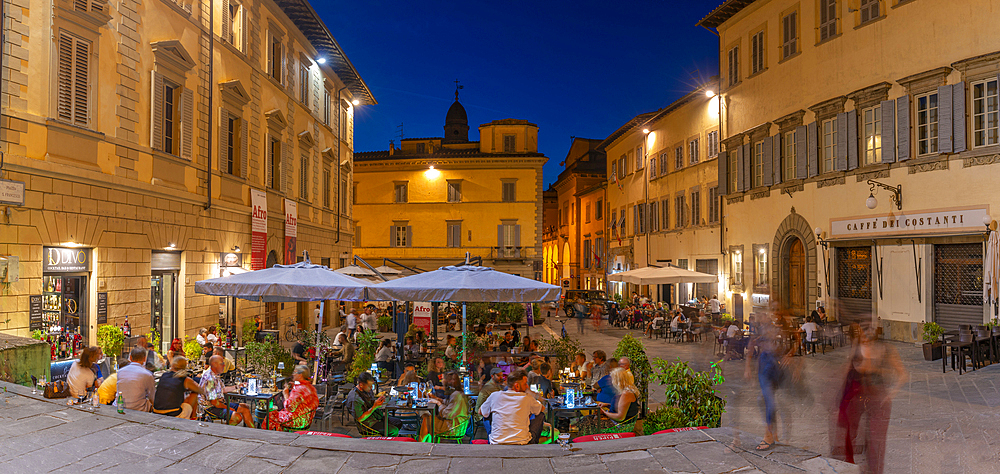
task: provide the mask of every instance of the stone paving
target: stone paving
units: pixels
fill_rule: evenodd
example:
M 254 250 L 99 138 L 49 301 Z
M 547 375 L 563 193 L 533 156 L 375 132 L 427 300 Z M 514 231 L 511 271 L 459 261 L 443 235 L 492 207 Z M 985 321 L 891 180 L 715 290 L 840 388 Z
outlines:
M 358 472 L 445 473 L 480 473 L 485 468 L 501 472 L 562 473 L 637 473 L 641 472 L 766 473 L 812 472 L 819 473 L 857 473 L 858 467 L 785 445 L 765 453 L 730 448 L 735 436 L 750 437 L 730 428 L 683 432 L 627 439 L 574 444 L 569 451 L 555 445 L 537 446 L 440 445 L 335 438 L 266 431 L 183 420 L 127 410 L 123 416 L 107 406 L 98 408 L 96 413 L 85 407 L 68 407 L 63 400 L 47 400 L 31 393 L 30 388 L 0 382 L 0 473 L 83 472 L 105 471 L 143 473 L 308 473 L 315 472 L 345 474 Z
M 892 342 L 910 377 L 893 402 L 885 465 L 887 473 L 995 473 L 1000 471 L 1000 363 L 960 375 L 949 368 L 942 374 L 941 361 L 924 362 L 921 346 Z M 848 349 L 839 346 L 834 350 L 798 358 L 803 364 L 803 385 L 796 391 L 779 390 L 779 441 L 825 455 L 830 453 L 829 432 L 846 369 Z M 718 388 L 729 403 L 721 425 L 740 430 L 745 435 L 738 443 L 750 450 L 764 433 L 763 404 L 755 374 L 750 381 L 743 378 L 745 365 L 741 360 L 721 363 L 726 381 Z M 703 369 L 720 359 L 713 354 L 713 342 L 675 344 L 662 340 L 643 339 L 649 356 L 672 360 L 678 357 L 692 362 L 694 368 Z M 582 342 L 588 354 L 597 349 L 605 350 L 610 356 L 620 338 L 628 332 L 639 338 L 640 332 L 603 326 L 601 333 L 595 332 L 589 323 L 581 336 L 574 320 L 566 323 L 567 332 Z M 665 399 L 662 388 L 650 386 L 650 400 L 655 404 Z M 545 320 L 553 334 L 558 334 L 565 318 Z

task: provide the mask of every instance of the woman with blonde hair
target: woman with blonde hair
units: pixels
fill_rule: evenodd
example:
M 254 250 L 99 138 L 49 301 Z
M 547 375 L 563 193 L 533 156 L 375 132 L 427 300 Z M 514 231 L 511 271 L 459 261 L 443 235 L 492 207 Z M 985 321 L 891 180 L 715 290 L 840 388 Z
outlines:
M 611 371 L 610 376 L 616 396 L 614 403 L 615 411 L 610 410 L 612 404 L 598 402 L 603 418 L 595 415 L 584 420 L 578 425 L 580 434 L 590 434 L 606 432 L 615 432 L 630 431 L 634 428 L 633 424 L 637 418 L 639 411 L 639 391 L 634 382 L 634 378 L 631 371 L 619 367 Z

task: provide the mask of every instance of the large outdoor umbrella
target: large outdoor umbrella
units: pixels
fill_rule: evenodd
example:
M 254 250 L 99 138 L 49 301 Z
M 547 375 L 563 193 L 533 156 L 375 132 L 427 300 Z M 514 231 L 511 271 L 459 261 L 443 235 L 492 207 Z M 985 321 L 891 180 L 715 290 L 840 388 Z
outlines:
M 554 301 L 560 297 L 560 287 L 502 272 L 486 267 L 465 265 L 443 267 L 436 270 L 405 277 L 371 286 L 369 290 L 369 297 L 374 300 L 443 302 L 459 302 L 463 303 L 462 316 L 462 332 L 466 332 L 466 302 L 504 302 L 527 303 Z M 465 340 L 463 336 L 463 362 L 465 362 Z
M 356 277 L 371 277 L 375 276 L 375 273 L 368 269 L 355 264 L 352 264 L 339 269 L 335 270 L 335 272 L 346 275 Z
M 986 246 L 986 255 L 984 263 L 984 297 L 989 303 L 994 305 L 995 315 L 997 308 L 997 301 L 1000 296 L 1000 238 L 997 231 L 991 231 Z
M 676 267 L 669 266 L 667 267 L 644 267 L 624 272 L 613 274 L 608 277 L 608 281 L 621 281 L 641 285 L 666 284 L 689 283 L 718 283 L 718 276 L 684 269 Z
M 402 271 L 385 265 L 381 265 L 383 266 L 376 267 L 375 270 L 382 274 L 387 276 L 390 275 L 397 275 L 402 274 Z
M 195 293 L 219 296 L 231 296 L 249 300 L 267 302 L 297 302 L 320 301 L 320 324 L 321 328 L 325 300 L 356 301 L 366 301 L 368 283 L 336 272 L 325 266 L 312 264 L 306 257 L 305 261 L 289 265 L 275 265 L 270 268 L 195 282 Z M 319 332 L 315 345 L 319 344 Z

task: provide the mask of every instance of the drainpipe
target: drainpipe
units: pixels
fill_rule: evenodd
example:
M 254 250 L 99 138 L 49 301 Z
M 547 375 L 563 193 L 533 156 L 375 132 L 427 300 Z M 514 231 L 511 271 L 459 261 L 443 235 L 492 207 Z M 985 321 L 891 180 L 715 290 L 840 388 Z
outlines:
M 213 119 L 212 121 L 214 89 L 213 87 L 214 47 L 214 0 L 209 0 L 210 11 L 209 18 L 209 61 L 208 80 L 209 84 L 208 91 L 208 107 L 209 121 L 207 139 L 207 201 L 204 207 L 205 210 L 209 210 L 212 206 L 212 187 L 213 175 L 211 167 L 212 163 L 211 155 L 213 148 Z
M 338 196 L 337 231 L 335 243 L 339 243 L 341 236 L 341 216 L 344 210 L 340 204 L 344 202 L 342 196 L 345 190 L 341 188 L 342 179 L 341 174 L 341 145 L 343 128 L 342 125 L 342 119 L 341 94 L 347 87 L 345 86 L 338 89 L 336 96 L 338 100 L 336 106 L 338 113 L 337 160 L 337 183 L 339 191 Z

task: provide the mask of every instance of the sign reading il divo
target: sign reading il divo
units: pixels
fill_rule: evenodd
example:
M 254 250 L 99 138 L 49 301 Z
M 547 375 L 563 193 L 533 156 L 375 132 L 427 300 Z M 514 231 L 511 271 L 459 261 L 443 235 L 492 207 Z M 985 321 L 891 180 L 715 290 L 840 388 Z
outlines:
M 90 271 L 91 249 L 87 248 L 71 248 L 43 247 L 43 272 L 47 273 L 56 272 L 83 272 Z
M 831 237 L 852 237 L 890 235 L 911 235 L 984 231 L 983 217 L 990 215 L 988 206 L 940 210 L 914 211 L 905 211 L 883 215 L 842 219 L 831 219 Z

